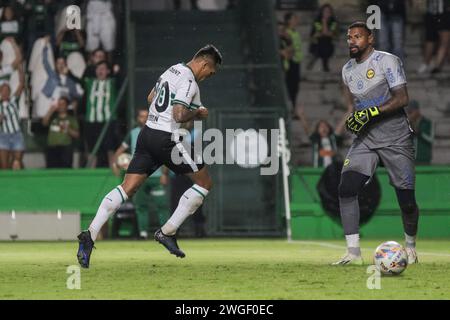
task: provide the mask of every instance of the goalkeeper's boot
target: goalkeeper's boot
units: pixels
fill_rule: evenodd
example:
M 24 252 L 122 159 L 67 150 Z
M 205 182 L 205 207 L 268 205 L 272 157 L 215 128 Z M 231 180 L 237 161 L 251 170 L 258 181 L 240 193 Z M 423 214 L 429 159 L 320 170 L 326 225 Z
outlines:
M 341 259 L 331 264 L 334 265 L 363 265 L 363 260 L 361 256 L 362 255 L 355 255 L 347 252 Z
M 179 249 L 175 236 L 171 236 L 167 235 L 164 234 L 161 229 L 159 229 L 155 232 L 154 236 L 155 240 L 164 246 L 170 253 L 175 255 L 177 257 L 183 258 L 185 257 L 185 253 Z
M 419 263 L 418 262 L 418 260 L 417 253 L 415 249 L 415 248 L 410 247 L 406 247 L 406 250 L 408 258 L 408 265 L 413 264 Z
M 78 261 L 82 268 L 89 268 L 90 256 L 94 247 L 94 242 L 91 237 L 90 231 L 88 230 L 81 232 L 78 236 L 79 242 L 79 246 L 77 254 Z

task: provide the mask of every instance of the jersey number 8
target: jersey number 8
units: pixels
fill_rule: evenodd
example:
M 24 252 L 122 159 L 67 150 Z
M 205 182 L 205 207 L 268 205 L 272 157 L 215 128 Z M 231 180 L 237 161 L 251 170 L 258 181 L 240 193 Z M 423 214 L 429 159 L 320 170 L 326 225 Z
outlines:
M 156 98 L 155 105 L 156 110 L 160 113 L 164 112 L 167 108 L 169 104 L 170 95 L 169 86 L 169 85 L 167 81 L 162 84 L 160 84 L 160 80 L 158 80 L 158 82 L 156 86 L 157 88 Z

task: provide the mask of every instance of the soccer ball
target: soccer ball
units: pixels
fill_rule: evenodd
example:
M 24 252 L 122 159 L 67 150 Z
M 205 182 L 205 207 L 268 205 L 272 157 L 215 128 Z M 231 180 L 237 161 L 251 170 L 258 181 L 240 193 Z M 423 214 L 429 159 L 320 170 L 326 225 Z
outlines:
M 123 169 L 127 169 L 129 164 L 131 161 L 132 157 L 130 154 L 126 153 L 122 153 L 122 154 L 118 156 L 116 163 L 118 167 Z
M 376 248 L 374 255 L 374 264 L 381 274 L 386 275 L 397 275 L 401 273 L 406 269 L 408 262 L 407 252 L 403 246 L 398 243 L 394 241 L 389 241 L 383 243 Z

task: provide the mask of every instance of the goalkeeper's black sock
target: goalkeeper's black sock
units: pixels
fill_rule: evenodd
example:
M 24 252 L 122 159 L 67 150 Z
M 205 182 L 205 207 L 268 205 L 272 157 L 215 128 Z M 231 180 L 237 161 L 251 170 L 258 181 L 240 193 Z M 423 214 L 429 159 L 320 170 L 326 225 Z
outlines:
M 415 198 L 414 190 L 407 189 L 403 190 L 399 189 L 396 189 L 397 199 L 402 212 L 402 218 L 405 234 L 407 246 L 415 247 L 415 238 L 418 229 L 419 211 Z

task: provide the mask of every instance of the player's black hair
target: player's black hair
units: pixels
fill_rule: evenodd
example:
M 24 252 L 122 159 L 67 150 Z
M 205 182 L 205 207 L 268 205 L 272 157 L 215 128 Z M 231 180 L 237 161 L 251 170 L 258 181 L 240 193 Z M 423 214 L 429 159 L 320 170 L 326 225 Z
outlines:
M 353 23 L 348 27 L 349 30 L 353 28 L 361 28 L 365 29 L 368 33 L 370 36 L 373 33 L 371 29 L 369 29 L 366 23 L 362 21 L 357 21 Z
M 213 45 L 212 44 L 208 44 L 202 48 L 194 55 L 194 59 L 205 56 L 211 57 L 214 61 L 216 65 L 218 65 L 222 64 L 222 55 L 218 49 Z

